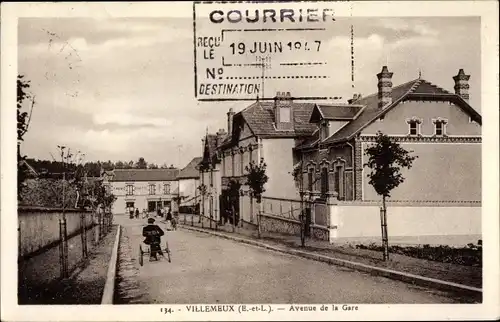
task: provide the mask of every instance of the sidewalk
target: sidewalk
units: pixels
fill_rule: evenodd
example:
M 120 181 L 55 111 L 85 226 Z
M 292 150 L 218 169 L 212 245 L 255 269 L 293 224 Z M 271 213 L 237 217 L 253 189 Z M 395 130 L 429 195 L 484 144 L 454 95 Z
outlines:
M 217 227 L 217 233 L 230 237 L 231 236 L 258 241 L 271 246 L 284 247 L 293 250 L 331 257 L 339 259 L 377 267 L 425 277 L 472 287 L 477 288 L 482 288 L 482 267 L 477 267 L 465 266 L 416 258 L 398 254 L 390 253 L 390 260 L 384 263 L 381 252 L 364 249 L 358 249 L 347 246 L 333 245 L 326 241 L 311 239 L 306 239 L 305 247 L 300 247 L 300 236 L 293 236 L 276 233 L 263 233 L 260 239 L 257 238 L 257 231 L 237 227 L 234 233 L 232 225 L 226 225 Z M 191 226 L 191 215 L 186 215 L 186 225 L 184 225 L 184 214 L 179 214 L 179 225 L 189 229 Z M 201 230 L 201 223 L 198 223 L 198 217 L 196 214 L 193 219 L 193 226 Z M 214 229 L 207 228 L 205 223 L 204 231 L 214 231 Z
M 37 303 L 30 303 L 34 304 L 101 304 L 109 264 L 117 232 L 117 225 L 113 225 L 110 232 L 101 240 L 99 244 L 88 257 L 72 274 L 68 279 L 52 283 L 52 285 L 41 292 L 38 297 Z

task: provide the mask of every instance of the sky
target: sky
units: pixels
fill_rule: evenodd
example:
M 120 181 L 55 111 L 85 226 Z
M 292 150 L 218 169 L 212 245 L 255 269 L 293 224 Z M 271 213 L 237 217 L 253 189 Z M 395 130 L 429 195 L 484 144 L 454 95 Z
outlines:
M 151 163 L 184 166 L 193 158 L 201 155 L 201 140 L 207 130 L 212 133 L 227 126 L 226 114 L 229 108 L 239 111 L 252 102 L 199 102 L 194 98 L 193 53 L 193 25 L 191 17 L 172 17 L 168 18 L 126 18 L 104 19 L 74 18 L 20 18 L 18 25 L 18 71 L 31 81 L 30 91 L 36 100 L 29 129 L 21 150 L 29 157 L 50 160 L 57 150 L 57 145 L 64 145 L 86 154 L 86 160 L 137 160 L 141 156 Z M 354 18 L 355 31 L 354 43 L 355 55 L 355 91 L 367 96 L 377 91 L 377 74 L 385 64 L 394 73 L 393 82 L 394 86 L 418 77 L 420 71 L 423 78 L 452 92 L 454 84 L 452 78 L 462 67 L 470 76 L 470 103 L 476 110 L 481 111 L 480 95 L 481 85 L 480 19 L 472 17 L 436 17 L 432 18 Z M 350 61 L 337 61 L 339 39 L 348 40 L 348 33 L 331 30 L 322 41 L 324 59 L 329 60 L 328 70 L 333 77 L 313 83 L 302 81 L 269 83 L 265 85 L 266 92 L 289 91 L 293 93 L 306 92 L 309 87 L 327 96 L 341 95 L 345 102 L 350 94 L 350 81 L 344 72 L 350 69 Z

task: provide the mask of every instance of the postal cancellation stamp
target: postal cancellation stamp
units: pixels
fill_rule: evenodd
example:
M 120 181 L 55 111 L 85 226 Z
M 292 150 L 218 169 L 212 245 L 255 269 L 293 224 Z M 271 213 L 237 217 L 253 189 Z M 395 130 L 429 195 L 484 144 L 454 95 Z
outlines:
M 304 99 L 328 99 L 332 95 L 325 95 L 325 91 L 316 84 L 333 76 L 345 80 L 346 85 L 353 80 L 353 69 L 354 59 L 351 54 L 353 42 L 352 27 L 347 20 L 335 16 L 335 2 L 302 1 L 296 2 L 243 2 L 238 3 L 218 2 L 194 2 L 193 7 L 193 23 L 195 60 L 194 64 L 195 82 L 195 97 L 201 101 L 228 100 L 253 100 L 257 97 L 262 98 L 270 97 L 274 94 L 270 91 L 266 94 L 264 89 L 276 87 L 277 82 L 288 87 L 305 82 L 309 84 L 308 90 L 297 91 L 295 95 Z M 333 30 L 339 36 L 334 44 L 330 39 Z

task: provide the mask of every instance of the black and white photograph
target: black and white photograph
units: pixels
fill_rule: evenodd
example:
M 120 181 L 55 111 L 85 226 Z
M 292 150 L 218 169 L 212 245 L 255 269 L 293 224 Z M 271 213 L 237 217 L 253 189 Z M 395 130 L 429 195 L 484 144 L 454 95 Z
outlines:
M 191 2 L 145 3 L 2 3 L 2 106 L 1 110 L 2 156 L 2 320 L 15 321 L 251 320 L 464 319 L 493 319 L 499 317 L 498 98 L 498 3 L 490 1 L 340 2 L 333 1 Z M 14 128 L 14 99 L 17 103 L 17 129 Z

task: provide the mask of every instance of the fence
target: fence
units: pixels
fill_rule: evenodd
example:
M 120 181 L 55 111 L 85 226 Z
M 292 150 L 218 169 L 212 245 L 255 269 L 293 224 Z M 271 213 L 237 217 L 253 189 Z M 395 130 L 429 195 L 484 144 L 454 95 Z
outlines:
M 288 199 L 270 197 L 264 196 L 266 197 L 262 197 L 263 211 L 263 215 L 268 214 L 273 216 L 280 217 L 293 220 L 300 221 L 300 214 L 302 209 L 300 200 Z M 305 208 L 305 202 L 304 205 Z
M 112 214 L 93 213 L 89 211 L 74 209 L 65 209 L 63 214 L 62 209 L 31 207 L 18 207 L 18 275 L 19 299 L 20 303 L 31 303 L 36 302 L 37 290 L 61 278 L 67 278 L 80 263 L 87 258 L 89 253 L 110 230 L 112 223 Z

